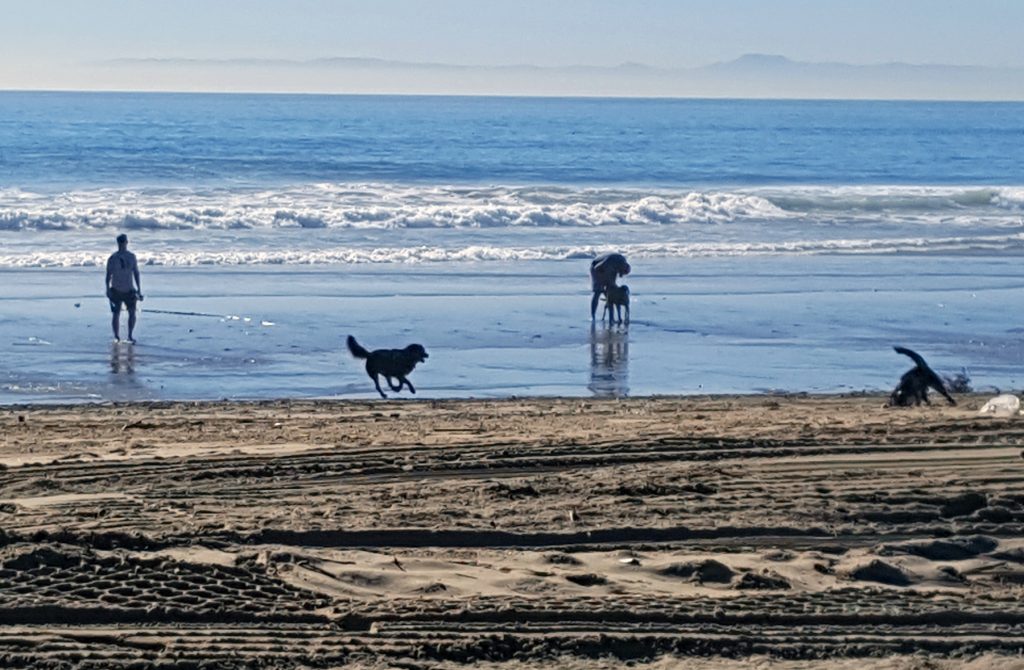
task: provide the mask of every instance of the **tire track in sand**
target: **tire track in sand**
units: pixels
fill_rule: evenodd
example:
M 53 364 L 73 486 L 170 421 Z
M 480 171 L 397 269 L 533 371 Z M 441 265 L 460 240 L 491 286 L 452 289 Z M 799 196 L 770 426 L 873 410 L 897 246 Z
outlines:
M 917 653 L 938 657 L 1024 653 L 1024 495 L 1021 488 L 1024 429 L 1018 421 L 977 419 L 967 398 L 963 408 L 882 412 L 879 398 L 693 398 L 612 402 L 558 401 L 407 403 L 276 403 L 8 409 L 0 411 L 0 551 L 0 666 L 11 667 L 191 667 L 330 667 L 361 660 L 431 667 L 449 663 L 518 661 L 588 667 L 600 658 L 645 659 L 667 655 L 719 658 L 839 659 Z

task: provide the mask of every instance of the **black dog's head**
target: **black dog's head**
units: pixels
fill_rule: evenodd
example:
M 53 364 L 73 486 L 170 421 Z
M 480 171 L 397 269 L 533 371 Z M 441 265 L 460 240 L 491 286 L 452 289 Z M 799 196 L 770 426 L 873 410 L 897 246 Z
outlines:
M 630 294 L 629 287 L 625 284 L 617 286 L 610 286 L 606 291 L 606 301 L 613 304 L 629 304 Z
M 424 361 L 429 357 L 424 347 L 419 344 L 412 344 L 405 347 L 404 351 L 409 358 L 419 363 L 426 362 Z

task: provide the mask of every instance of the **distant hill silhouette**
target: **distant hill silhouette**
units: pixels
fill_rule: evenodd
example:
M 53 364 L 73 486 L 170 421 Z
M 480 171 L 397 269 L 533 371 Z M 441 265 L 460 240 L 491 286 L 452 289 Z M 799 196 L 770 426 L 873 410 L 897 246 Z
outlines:
M 504 95 L 560 95 L 773 98 L 856 98 L 958 100 L 1024 100 L 1024 68 L 894 63 L 859 65 L 840 63 L 795 61 L 780 55 L 747 54 L 733 60 L 692 68 L 662 68 L 628 62 L 615 67 L 585 66 L 550 67 L 531 65 L 482 66 L 407 62 L 375 58 L 329 57 L 308 60 L 262 59 L 117 59 L 92 65 L 122 71 L 149 71 L 158 83 L 162 72 L 191 73 L 201 91 L 204 80 L 217 90 L 302 90 L 312 92 L 485 94 Z

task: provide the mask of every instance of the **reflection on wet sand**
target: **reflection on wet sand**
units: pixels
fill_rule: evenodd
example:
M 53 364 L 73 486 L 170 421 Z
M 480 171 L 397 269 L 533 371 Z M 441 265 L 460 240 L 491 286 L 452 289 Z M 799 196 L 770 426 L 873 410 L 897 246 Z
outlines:
M 110 363 L 111 373 L 115 375 L 122 375 L 133 376 L 135 371 L 134 347 L 130 345 L 124 345 L 118 342 L 113 342 L 111 346 L 110 359 Z
M 629 394 L 628 377 L 628 348 L 629 344 L 628 327 L 605 327 L 592 323 L 590 337 L 591 367 L 590 383 L 587 388 L 597 397 L 625 397 Z

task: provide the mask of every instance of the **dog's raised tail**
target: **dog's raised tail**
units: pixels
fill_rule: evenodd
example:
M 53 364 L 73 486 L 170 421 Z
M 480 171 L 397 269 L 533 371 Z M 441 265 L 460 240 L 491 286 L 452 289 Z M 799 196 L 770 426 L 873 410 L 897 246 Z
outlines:
M 370 352 L 360 345 L 352 335 L 347 336 L 347 346 L 353 356 L 359 358 L 364 359 L 369 358 Z
M 920 355 L 913 351 L 904 347 L 898 346 L 894 346 L 894 350 L 898 353 L 905 355 L 911 358 L 918 367 L 924 368 L 928 369 L 928 365 Z

